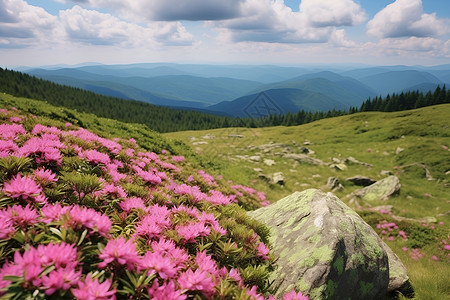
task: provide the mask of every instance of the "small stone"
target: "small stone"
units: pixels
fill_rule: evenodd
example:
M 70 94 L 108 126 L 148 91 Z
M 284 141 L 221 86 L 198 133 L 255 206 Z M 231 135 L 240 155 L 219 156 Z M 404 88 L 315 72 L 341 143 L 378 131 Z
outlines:
M 272 166 L 276 164 L 274 160 L 270 159 L 264 159 L 264 161 L 263 161 L 265 165 L 270 166 Z

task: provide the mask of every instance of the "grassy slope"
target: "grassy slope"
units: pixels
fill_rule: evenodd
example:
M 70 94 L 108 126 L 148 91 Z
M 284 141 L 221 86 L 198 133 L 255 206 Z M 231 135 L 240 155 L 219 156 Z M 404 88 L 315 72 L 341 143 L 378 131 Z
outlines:
M 328 177 L 333 176 L 339 178 L 345 189 L 335 193 L 341 198 L 359 188 L 345 181 L 345 178 L 356 175 L 365 175 L 377 180 L 384 177 L 379 173 L 383 170 L 389 170 L 399 177 L 402 185 L 400 195 L 378 205 L 388 204 L 393 205 L 393 214 L 400 216 L 418 219 L 429 216 L 435 217 L 445 225 L 435 225 L 436 229 L 432 236 L 439 239 L 430 241 L 422 248 L 425 253 L 424 259 L 417 261 L 411 259 L 401 248 L 409 245 L 405 242 L 396 240 L 388 243 L 403 260 L 409 271 L 413 284 L 417 288 L 417 299 L 450 299 L 450 285 L 447 280 L 450 269 L 450 258 L 439 241 L 449 238 L 450 229 L 450 193 L 449 189 L 450 175 L 444 173 L 450 170 L 450 151 L 444 148 L 450 147 L 450 124 L 447 119 L 450 114 L 450 105 L 440 105 L 415 110 L 392 113 L 362 113 L 330 119 L 321 120 L 313 123 L 294 127 L 276 127 L 256 129 L 223 129 L 170 133 L 163 135 L 172 139 L 179 139 L 191 145 L 194 150 L 203 156 L 216 162 L 219 167 L 217 171 L 236 182 L 253 185 L 256 189 L 266 191 L 269 200 L 274 201 L 295 191 L 312 187 L 321 188 L 326 184 Z M 348 170 L 340 171 L 324 166 L 298 165 L 275 154 L 283 148 L 266 153 L 252 147 L 273 142 L 286 144 L 295 153 L 299 153 L 299 148 L 307 140 L 312 142 L 307 147 L 315 152 L 313 156 L 329 163 L 334 158 L 344 159 L 350 155 L 360 161 L 373 164 L 373 168 L 357 165 L 348 165 Z M 286 183 L 284 187 L 269 185 L 259 178 L 254 168 L 261 168 L 266 175 L 280 171 L 284 173 Z M 254 155 L 275 160 L 276 165 L 270 167 L 261 162 L 255 162 L 239 159 L 236 155 Z M 383 219 L 390 219 L 385 215 L 364 212 L 363 217 L 372 225 Z M 435 180 L 427 180 L 424 170 L 416 166 L 402 168 L 413 163 L 420 163 L 427 166 Z M 245 138 L 230 138 L 228 134 L 242 134 Z M 395 154 L 397 147 L 405 148 L 400 154 Z M 432 261 L 431 255 L 438 255 L 439 261 Z

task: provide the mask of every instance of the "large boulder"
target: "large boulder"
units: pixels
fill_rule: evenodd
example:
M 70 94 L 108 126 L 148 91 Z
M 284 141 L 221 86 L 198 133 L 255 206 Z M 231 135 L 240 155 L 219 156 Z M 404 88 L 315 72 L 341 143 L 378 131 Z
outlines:
M 386 201 L 392 196 L 399 193 L 401 185 L 399 180 L 397 176 L 392 175 L 381 180 L 371 185 L 361 189 L 355 191 L 351 194 L 347 196 L 352 202 L 354 201 L 358 202 L 358 200 L 362 200 L 364 202 L 371 202 L 381 200 Z
M 386 251 L 388 248 L 371 227 L 362 220 L 360 216 L 333 194 L 314 189 L 310 189 L 302 192 L 297 192 L 266 207 L 247 213 L 252 217 L 268 226 L 271 232 L 270 241 L 275 255 L 279 257 L 275 263 L 275 269 L 271 274 L 277 299 L 294 288 L 310 296 L 310 299 L 380 299 L 386 295 L 390 281 L 389 262 Z M 402 279 L 392 278 L 391 281 L 396 281 L 396 287 L 408 279 Z M 404 269 L 402 274 L 406 275 Z

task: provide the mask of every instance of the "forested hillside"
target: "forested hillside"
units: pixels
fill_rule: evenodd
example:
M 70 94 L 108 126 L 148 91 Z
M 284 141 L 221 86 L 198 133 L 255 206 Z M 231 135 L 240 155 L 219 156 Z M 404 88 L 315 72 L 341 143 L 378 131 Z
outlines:
M 23 73 L 0 68 L 0 91 L 9 94 L 19 97 L 23 97 L 46 101 L 51 104 L 75 109 L 81 112 L 89 112 L 101 117 L 110 118 L 126 122 L 142 123 L 159 132 L 167 132 L 183 130 L 192 130 L 218 128 L 226 126 L 234 119 L 199 112 L 183 110 L 176 110 L 149 104 L 138 101 L 127 100 L 100 95 L 95 93 L 76 88 L 56 84 L 49 81 L 39 79 Z
M 138 101 L 121 99 L 102 95 L 76 88 L 60 85 L 19 72 L 0 69 L 0 91 L 9 94 L 19 97 L 24 97 L 42 100 L 54 105 L 75 109 L 81 112 L 92 113 L 100 117 L 104 117 L 130 123 L 139 123 L 144 124 L 159 132 L 169 132 L 191 130 L 200 130 L 233 127 L 263 127 L 283 125 L 288 126 L 299 125 L 322 119 L 360 112 L 371 111 L 381 111 L 388 112 L 405 110 L 446 103 L 450 103 L 450 93 L 445 86 L 436 88 L 434 92 L 429 91 L 425 94 L 418 91 L 406 92 L 368 99 L 358 108 L 353 106 L 348 110 L 310 111 L 302 110 L 285 114 L 270 114 L 263 109 L 260 113 L 261 118 L 254 118 L 244 111 L 241 118 L 236 118 L 221 116 L 195 111 L 166 108 Z M 258 105 L 252 101 L 255 95 L 246 100 L 246 109 Z M 272 94 L 269 101 L 278 106 L 282 104 Z

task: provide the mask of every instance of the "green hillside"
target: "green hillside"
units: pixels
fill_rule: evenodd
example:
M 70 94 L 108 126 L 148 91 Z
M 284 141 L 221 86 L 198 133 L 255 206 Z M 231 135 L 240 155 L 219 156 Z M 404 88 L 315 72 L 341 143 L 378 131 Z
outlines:
M 189 145 L 200 155 L 219 164 L 217 171 L 234 181 L 249 185 L 266 192 L 271 202 L 297 191 L 301 191 L 308 188 L 321 188 L 329 191 L 325 186 L 329 177 L 337 177 L 345 189 L 334 193 L 346 202 L 345 196 L 359 188 L 344 179 L 357 175 L 365 175 L 377 181 L 385 177 L 381 172 L 386 171 L 399 177 L 401 185 L 401 190 L 399 195 L 386 202 L 377 202 L 372 205 L 392 205 L 392 215 L 410 220 L 402 222 L 405 228 L 415 228 L 414 234 L 416 238 L 405 241 L 387 241 L 408 268 L 413 284 L 417 290 L 417 299 L 447 299 L 450 294 L 450 285 L 444 275 L 450 272 L 448 251 L 442 249 L 442 240 L 448 240 L 450 217 L 450 200 L 449 196 L 450 176 L 450 125 L 448 121 L 450 114 L 450 104 L 445 104 L 413 110 L 391 113 L 368 112 L 321 120 L 305 125 L 289 127 L 284 126 L 248 129 L 222 129 L 168 133 L 163 135 L 174 140 L 180 139 Z M 283 156 L 287 153 L 300 154 L 304 150 L 303 146 L 315 153 L 307 156 L 322 160 L 327 165 L 314 165 L 296 162 Z M 381 220 L 395 221 L 391 215 L 373 212 L 366 207 L 358 211 L 368 223 L 374 226 Z M 414 260 L 401 248 L 406 247 L 411 248 L 415 242 L 420 247 L 426 257 L 421 260 Z M 284 185 L 266 183 L 273 173 L 282 172 L 284 176 Z M 372 167 L 359 164 L 344 163 L 351 156 L 358 161 L 372 165 Z M 331 165 L 346 164 L 342 171 Z M 266 159 L 273 160 L 274 164 L 270 166 L 264 163 Z M 421 224 L 422 219 L 434 222 Z M 439 261 L 433 261 L 434 255 Z

